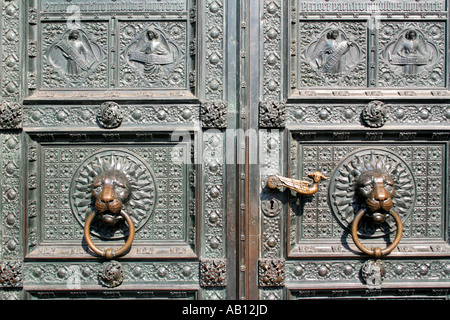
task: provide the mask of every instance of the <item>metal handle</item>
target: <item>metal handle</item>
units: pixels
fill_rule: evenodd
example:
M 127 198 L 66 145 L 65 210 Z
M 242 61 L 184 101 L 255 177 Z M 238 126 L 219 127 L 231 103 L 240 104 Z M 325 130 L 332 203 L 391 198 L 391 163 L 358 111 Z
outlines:
M 312 179 L 313 183 L 311 184 L 307 181 L 302 181 L 284 177 L 277 175 L 273 175 L 268 178 L 267 182 L 267 186 L 272 189 L 275 189 L 281 187 L 285 187 L 290 189 L 300 194 L 305 195 L 311 195 L 315 194 L 318 190 L 318 186 L 321 180 L 328 180 L 321 172 L 315 172 L 307 175 Z
M 363 216 L 366 214 L 366 210 L 363 209 L 358 212 L 353 221 L 351 227 L 351 235 L 354 242 L 357 247 L 364 253 L 378 259 L 389 254 L 395 248 L 396 248 L 399 243 L 402 236 L 403 231 L 403 227 L 400 216 L 393 210 L 391 208 L 390 213 L 393 217 L 397 226 L 396 235 L 393 242 L 387 247 L 383 249 L 377 247 L 373 249 L 369 249 L 362 244 L 357 234 L 358 225 Z
M 114 251 L 110 248 L 106 249 L 100 249 L 96 246 L 94 244 L 91 238 L 90 233 L 91 224 L 97 213 L 94 211 L 87 217 L 84 229 L 84 237 L 89 248 L 95 253 L 99 255 L 108 259 L 112 259 L 122 255 L 130 249 L 135 237 L 135 229 L 134 224 L 131 218 L 128 214 L 123 211 L 120 212 L 120 215 L 125 219 L 127 223 L 129 228 L 129 232 L 127 240 L 125 244 L 120 248 Z

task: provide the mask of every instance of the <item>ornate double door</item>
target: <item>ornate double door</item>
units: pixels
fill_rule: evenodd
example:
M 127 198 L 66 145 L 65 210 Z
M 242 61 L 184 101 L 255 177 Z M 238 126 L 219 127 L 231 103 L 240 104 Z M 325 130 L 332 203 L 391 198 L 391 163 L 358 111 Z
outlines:
M 448 100 L 448 1 L 412 1 L 286 1 L 170 0 L 103 1 L 7 0 L 1 2 L 1 178 L 1 240 L 0 299 L 206 299 L 401 298 L 448 298 L 450 287 L 450 257 L 448 213 L 448 154 L 450 107 Z

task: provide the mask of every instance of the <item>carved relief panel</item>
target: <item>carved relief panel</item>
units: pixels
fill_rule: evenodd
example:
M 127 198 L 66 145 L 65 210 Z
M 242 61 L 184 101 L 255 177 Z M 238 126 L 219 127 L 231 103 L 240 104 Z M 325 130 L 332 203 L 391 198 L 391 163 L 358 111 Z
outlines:
M 196 73 L 194 69 L 196 58 L 196 8 L 191 1 L 178 0 L 169 2 L 149 1 L 142 1 L 135 3 L 111 3 L 102 1 L 92 2 L 82 0 L 65 3 L 44 0 L 36 2 L 30 1 L 28 5 L 30 27 L 27 34 L 28 70 L 27 71 L 29 96 L 56 96 L 45 91 L 75 91 L 96 89 L 109 90 L 164 89 L 188 93 L 196 83 Z
M 295 225 L 291 225 L 292 231 L 296 230 L 296 234 L 291 235 L 298 241 L 310 244 L 310 249 L 314 248 L 312 242 L 307 239 L 340 239 L 345 236 L 357 210 L 357 206 L 354 176 L 357 172 L 362 173 L 373 168 L 384 168 L 394 180 L 396 196 L 392 198 L 393 204 L 403 221 L 404 231 L 403 237 L 406 244 L 407 239 L 425 238 L 440 241 L 445 240 L 444 226 L 445 218 L 442 213 L 445 208 L 442 196 L 445 192 L 443 180 L 445 146 L 437 144 L 423 146 L 419 145 L 385 146 L 380 145 L 371 147 L 350 144 L 313 146 L 306 144 L 299 148 L 299 156 L 303 160 L 298 173 L 301 176 L 315 167 L 320 166 L 331 177 L 328 185 L 319 191 L 315 199 L 306 200 L 303 204 L 303 214 L 299 216 Z M 376 238 L 393 232 L 394 225 L 392 221 L 385 221 L 385 225 L 367 225 L 358 229 L 365 237 Z M 293 251 L 300 252 L 306 248 L 299 246 Z M 297 203 L 292 209 L 293 218 L 295 210 L 300 208 Z
M 427 22 L 411 22 L 407 23 L 402 21 L 382 21 L 378 35 L 379 42 L 378 81 L 378 87 L 407 87 L 422 88 L 426 87 L 435 88 L 441 88 L 446 87 L 446 67 L 445 63 L 446 55 L 446 39 L 445 35 L 446 23 L 433 21 Z
M 42 70 L 40 80 L 43 89 L 66 88 L 106 88 L 110 82 L 109 80 L 108 67 L 109 63 L 107 53 L 110 46 L 108 37 L 109 31 L 108 23 L 102 22 L 85 22 L 77 29 L 67 29 L 67 22 L 51 23 L 45 22 L 41 24 L 42 45 L 37 50 L 42 53 Z
M 187 50 L 186 46 L 187 42 L 187 26 L 185 22 L 129 22 L 121 21 L 119 25 L 120 41 L 120 60 L 119 83 L 121 88 L 187 88 L 188 84 L 188 75 L 186 54 Z
M 196 256 L 195 209 L 194 202 L 197 196 L 195 185 L 190 182 L 190 176 L 197 175 L 192 164 L 191 143 L 173 143 L 164 140 L 164 135 L 158 135 L 154 133 L 148 142 L 136 141 L 131 145 L 120 145 L 103 140 L 102 136 L 89 135 L 90 144 L 78 143 L 70 145 L 64 136 L 29 136 L 29 145 L 30 155 L 28 161 L 28 210 L 34 213 L 29 217 L 28 245 L 30 257 L 44 257 L 51 252 L 54 256 L 62 255 L 76 257 L 93 255 L 83 244 L 83 229 L 87 218 L 93 211 L 98 210 L 100 219 L 95 219 L 90 228 L 91 235 L 100 246 L 110 243 L 115 246 L 118 240 L 126 238 L 129 229 L 123 220 L 113 214 L 116 209 L 101 210 L 95 197 L 97 177 L 116 171 L 123 181 L 120 188 L 126 188 L 127 197 L 123 199 L 121 208 L 131 217 L 136 234 L 134 244 L 128 256 L 173 256 Z M 130 135 L 121 135 L 121 141 L 133 141 Z
M 367 28 L 366 23 L 358 21 L 348 22 L 338 22 L 334 23 L 301 21 L 298 32 L 299 60 L 297 68 L 299 76 L 299 87 L 365 87 L 367 83 Z
M 446 65 L 446 56 L 447 41 L 445 36 L 447 23 L 445 19 L 445 1 L 435 1 L 422 4 L 407 1 L 393 5 L 386 1 L 357 1 L 321 2 L 307 1 L 291 1 L 290 8 L 289 42 L 286 58 L 290 65 L 289 72 L 285 76 L 290 88 L 291 95 L 310 95 L 312 90 L 331 89 L 365 89 L 372 88 L 387 89 L 408 88 L 447 88 Z

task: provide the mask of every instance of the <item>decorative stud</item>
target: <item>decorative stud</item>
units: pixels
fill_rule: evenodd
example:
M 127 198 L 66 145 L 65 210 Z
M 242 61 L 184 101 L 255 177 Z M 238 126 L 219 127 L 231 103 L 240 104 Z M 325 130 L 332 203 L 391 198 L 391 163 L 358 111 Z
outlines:
M 97 120 L 102 127 L 106 129 L 113 129 L 118 127 L 121 125 L 123 118 L 122 112 L 120 107 L 117 103 L 113 102 L 106 102 L 101 105 L 99 112 L 97 116 Z
M 267 259 L 260 259 L 259 262 L 259 285 L 263 287 L 274 286 L 284 286 L 285 278 L 285 261 L 281 259 L 273 259 L 275 260 Z
M 98 278 L 101 284 L 109 288 L 113 288 L 117 287 L 121 285 L 124 279 L 124 275 L 123 271 L 122 266 L 119 262 L 115 261 L 111 261 L 103 264 L 101 269 L 98 274 Z
M 223 287 L 227 285 L 226 276 L 226 260 L 203 260 L 200 265 L 200 285 L 203 287 Z
M 380 101 L 373 101 L 369 103 L 369 104 L 363 111 L 362 113 L 362 117 L 366 125 L 372 128 L 378 128 L 383 127 L 387 120 L 387 110 L 385 107 L 384 103 Z

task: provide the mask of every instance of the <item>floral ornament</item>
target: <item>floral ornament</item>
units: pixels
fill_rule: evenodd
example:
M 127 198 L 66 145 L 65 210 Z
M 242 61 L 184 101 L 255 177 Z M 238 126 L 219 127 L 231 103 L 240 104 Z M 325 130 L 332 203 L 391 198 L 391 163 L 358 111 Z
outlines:
M 0 128 L 7 129 L 15 129 L 20 128 L 22 121 L 22 109 L 20 104 L 16 103 L 3 102 L 0 106 Z
M 381 260 L 369 260 L 364 263 L 361 269 L 361 275 L 364 281 L 369 288 L 374 289 L 380 289 L 383 281 L 386 277 L 386 271 Z
M 226 128 L 227 124 L 227 103 L 223 101 L 215 101 L 213 102 L 206 102 L 202 104 L 201 110 L 201 114 L 202 126 L 205 128 Z
M 378 128 L 383 127 L 387 120 L 387 110 L 385 107 L 384 103 L 380 101 L 373 101 L 369 103 L 369 104 L 363 111 L 362 113 L 362 117 L 366 125 L 372 128 Z
M 280 127 L 284 127 L 285 117 L 285 112 L 286 106 L 284 102 L 276 101 L 267 101 L 265 102 L 260 102 L 259 115 L 260 116 L 259 121 L 261 127 L 269 127 L 273 128 Z
M 121 285 L 124 279 L 124 274 L 122 266 L 119 262 L 115 261 L 111 261 L 103 264 L 101 269 L 98 273 L 98 278 L 100 283 L 104 286 L 109 288 L 113 288 L 117 287 Z
M 274 286 L 284 286 L 285 282 L 285 261 L 281 259 L 269 260 L 271 259 L 263 259 L 259 261 L 259 286 L 263 287 Z
M 22 267 L 20 263 L 21 262 L 7 262 L 2 266 L 0 266 L 0 283 L 1 287 L 6 288 L 22 287 Z
M 99 112 L 97 116 L 97 120 L 102 127 L 108 129 L 113 129 L 118 127 L 121 125 L 123 118 L 122 112 L 119 105 L 114 102 L 106 102 L 101 105 Z
M 223 287 L 227 285 L 226 280 L 226 260 L 203 260 L 200 265 L 200 285 L 203 287 Z

